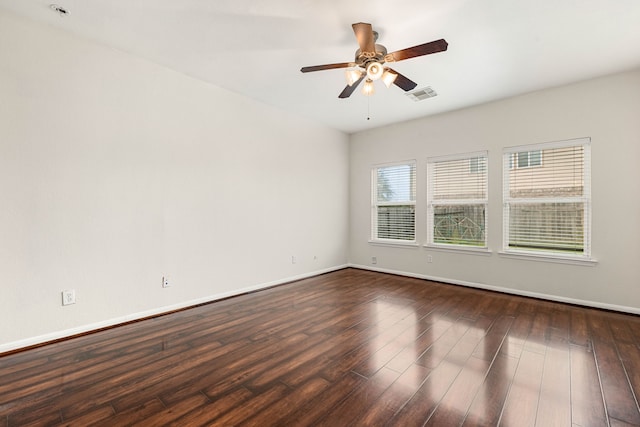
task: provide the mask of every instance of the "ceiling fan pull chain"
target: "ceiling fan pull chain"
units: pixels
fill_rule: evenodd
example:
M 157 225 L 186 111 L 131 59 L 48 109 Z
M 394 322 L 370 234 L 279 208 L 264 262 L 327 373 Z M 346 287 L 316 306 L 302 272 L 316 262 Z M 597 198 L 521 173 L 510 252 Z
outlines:
M 370 101 L 371 97 L 369 95 L 367 98 L 367 120 L 370 120 Z

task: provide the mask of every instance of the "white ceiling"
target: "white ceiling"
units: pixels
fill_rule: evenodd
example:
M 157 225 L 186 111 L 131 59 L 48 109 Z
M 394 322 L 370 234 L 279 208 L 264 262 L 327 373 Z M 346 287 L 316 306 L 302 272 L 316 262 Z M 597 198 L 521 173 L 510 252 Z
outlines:
M 0 7 L 147 59 L 183 73 L 349 133 L 468 106 L 610 73 L 640 67 L 640 0 L 259 0 L 0 0 Z M 349 99 L 337 99 L 345 85 L 344 70 L 330 70 L 304 74 L 299 71 L 302 66 L 351 61 L 358 46 L 351 27 L 354 22 L 369 22 L 380 35 L 378 43 L 386 46 L 389 52 L 443 38 L 449 43 L 448 51 L 395 63 L 393 68 L 418 83 L 417 89 L 430 86 L 438 93 L 437 97 L 418 102 L 411 100 L 396 85 L 388 89 L 376 81 L 376 93 L 369 98 L 356 91 Z M 71 12 L 62 18 L 48 6 L 54 2 Z

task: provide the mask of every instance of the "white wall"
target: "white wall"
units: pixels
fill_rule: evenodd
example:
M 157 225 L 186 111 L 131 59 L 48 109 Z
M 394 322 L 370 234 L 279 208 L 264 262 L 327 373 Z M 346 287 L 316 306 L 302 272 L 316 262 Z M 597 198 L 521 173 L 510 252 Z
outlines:
M 350 173 L 351 181 L 350 262 L 358 266 L 489 288 L 640 313 L 640 71 L 634 71 L 543 91 L 449 113 L 355 134 L 351 139 Z M 503 147 L 569 139 L 590 136 L 592 145 L 592 254 L 599 262 L 594 266 L 572 265 L 506 258 L 498 254 L 502 244 L 502 187 L 501 156 Z M 488 244 L 492 254 L 488 256 L 444 252 L 418 248 L 387 247 L 366 243 L 370 236 L 370 171 L 373 164 L 412 159 L 418 160 L 417 237 L 421 244 L 426 243 L 426 157 L 480 151 L 489 151 L 489 187 Z M 377 256 L 377 265 L 371 265 L 371 256 Z M 427 263 L 427 255 L 432 255 L 434 263 Z M 438 102 L 436 98 L 422 102 Z
M 0 12 L 0 305 L 0 352 L 61 336 L 339 267 L 347 263 L 348 231 L 348 136 L 309 122 L 124 53 Z M 77 305 L 61 307 L 61 290 L 76 289 Z M 173 287 L 161 288 L 163 274 L 168 276 Z

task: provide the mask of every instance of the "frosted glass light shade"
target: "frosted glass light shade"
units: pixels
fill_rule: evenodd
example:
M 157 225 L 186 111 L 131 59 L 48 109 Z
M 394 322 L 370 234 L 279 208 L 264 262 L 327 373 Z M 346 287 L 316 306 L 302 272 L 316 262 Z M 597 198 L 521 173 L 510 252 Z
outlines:
M 350 68 L 345 71 L 345 75 L 346 79 L 348 85 L 351 86 L 362 77 L 363 73 L 360 69 L 356 68 Z
M 376 62 L 373 62 L 367 65 L 367 75 L 368 79 L 374 81 L 378 79 L 383 75 L 384 69 L 381 64 Z
M 362 93 L 367 96 L 372 95 L 374 92 L 374 85 L 372 80 L 371 79 L 367 79 L 364 84 L 362 89 Z
M 394 83 L 397 77 L 397 74 L 392 72 L 386 69 L 382 75 L 382 80 L 383 82 L 386 86 L 388 88 Z

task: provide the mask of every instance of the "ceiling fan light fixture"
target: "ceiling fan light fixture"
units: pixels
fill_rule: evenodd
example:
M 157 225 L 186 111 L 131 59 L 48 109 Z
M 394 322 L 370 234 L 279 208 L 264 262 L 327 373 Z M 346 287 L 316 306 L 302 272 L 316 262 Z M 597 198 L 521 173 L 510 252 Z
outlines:
M 374 85 L 372 80 L 368 78 L 367 78 L 362 88 L 362 93 L 367 96 L 373 95 L 374 93 Z
M 386 47 L 376 43 L 379 34 L 374 31 L 370 23 L 359 22 L 351 25 L 359 47 L 355 53 L 355 59 L 350 62 L 344 62 L 302 67 L 299 71 L 306 73 L 325 70 L 342 69 L 346 71 L 347 85 L 337 97 L 341 99 L 349 98 L 361 82 L 365 80 L 362 91 L 366 96 L 374 93 L 374 81 L 381 79 L 388 88 L 392 83 L 406 92 L 414 89 L 418 84 L 390 68 L 383 67 L 386 62 L 397 62 L 409 59 L 446 51 L 449 44 L 443 39 L 441 39 L 388 53 Z
M 394 83 L 397 77 L 397 74 L 388 70 L 386 68 L 381 77 L 383 82 L 386 86 L 388 89 Z
M 382 77 L 384 70 L 383 65 L 377 62 L 372 62 L 367 65 L 366 70 L 367 75 L 368 79 L 374 81 Z
M 348 85 L 351 86 L 363 76 L 363 71 L 357 67 L 352 67 L 354 68 L 347 69 L 345 72 L 346 80 Z

